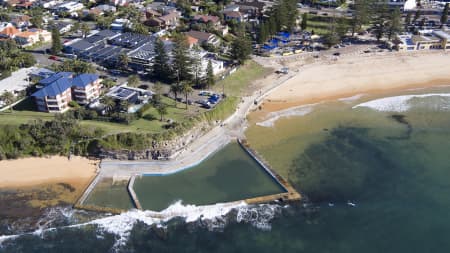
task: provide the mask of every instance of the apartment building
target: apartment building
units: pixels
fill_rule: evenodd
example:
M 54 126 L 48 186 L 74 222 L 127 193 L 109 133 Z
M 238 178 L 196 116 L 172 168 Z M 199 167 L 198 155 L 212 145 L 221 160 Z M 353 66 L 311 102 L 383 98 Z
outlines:
M 82 74 L 75 76 L 69 72 L 60 72 L 40 81 L 38 86 L 43 88 L 32 94 L 38 110 L 39 111 L 54 113 L 58 112 L 61 113 L 69 110 L 69 101 L 75 101 L 80 104 L 86 104 L 100 96 L 101 80 L 96 74 Z

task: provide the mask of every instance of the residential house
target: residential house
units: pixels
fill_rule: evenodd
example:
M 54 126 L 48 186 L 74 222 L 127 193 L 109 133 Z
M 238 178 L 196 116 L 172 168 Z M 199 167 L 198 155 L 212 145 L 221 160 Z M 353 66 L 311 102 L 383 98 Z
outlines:
M 131 22 L 127 19 L 122 19 L 118 18 L 120 19 L 115 19 L 111 25 L 111 30 L 118 31 L 122 31 L 125 27 L 126 26 L 131 27 Z
M 247 17 L 240 12 L 238 11 L 230 10 L 232 11 L 223 11 L 224 18 L 226 21 L 230 21 L 235 20 L 237 22 L 243 22 L 247 20 Z
M 191 48 L 194 46 L 198 45 L 199 40 L 198 39 L 188 35 L 186 35 L 186 39 L 190 49 Z
M 5 28 L 9 27 L 13 27 L 12 23 L 6 22 L 1 22 L 0 25 L 0 32 L 4 30 Z
M 88 10 L 86 9 L 85 8 L 82 12 L 82 16 L 85 17 L 89 15 L 91 15 L 95 17 L 98 17 L 104 15 L 104 14 L 103 10 L 100 9 L 96 7 L 92 7 L 92 8 Z
M 84 7 L 84 5 L 82 3 L 73 1 L 68 1 L 70 2 L 63 2 L 62 4 L 58 5 L 56 10 L 60 13 L 63 12 L 72 13 L 83 9 Z
M 60 34 L 63 34 L 68 32 L 72 29 L 73 25 L 72 23 L 66 22 L 56 22 L 51 26 L 50 25 L 49 29 L 53 29 L 53 27 L 56 27 Z
M 48 1 L 44 1 L 46 2 L 40 1 L 40 6 L 45 9 L 51 9 L 61 3 L 63 2 L 60 0 L 52 0 Z
M 43 87 L 32 94 L 37 107 L 38 111 L 49 112 L 64 112 L 69 109 L 68 103 L 74 100 L 81 104 L 85 104 L 99 97 L 101 85 L 99 77 L 94 74 L 81 74 L 74 77 L 72 72 L 60 72 L 40 81 L 38 86 Z
M 219 46 L 220 42 L 220 39 L 215 35 L 211 33 L 197 31 L 191 30 L 191 31 L 184 33 L 187 35 L 194 38 L 198 39 L 198 42 L 202 45 L 206 44 L 210 44 L 214 46 Z
M 147 20 L 146 22 L 145 20 L 145 24 L 152 27 L 156 27 L 160 29 L 173 29 L 177 27 L 175 26 L 178 26 L 181 15 L 178 11 L 173 11 L 166 14 L 159 16 L 155 15 Z M 155 14 L 157 13 L 153 13 L 151 14 Z
M 11 22 L 15 27 L 20 28 L 26 28 L 32 25 L 30 21 L 31 18 L 27 15 L 20 15 L 13 17 L 11 20 Z
M 198 23 L 202 23 L 206 24 L 210 23 L 215 27 L 221 26 L 220 25 L 220 18 L 216 16 L 206 15 L 197 15 L 195 16 L 194 16 L 193 20 Z
M 200 59 L 201 69 L 200 73 L 200 77 L 205 77 L 207 73 L 207 67 L 210 60 L 213 68 L 213 74 L 216 75 L 224 71 L 225 70 L 223 61 L 217 60 L 215 59 L 215 55 L 207 52 L 208 51 L 202 50 L 191 50 L 190 52 L 191 56 Z
M 0 38 L 15 38 L 16 34 L 20 33 L 20 31 L 13 26 L 9 26 L 5 28 L 0 32 Z
M 114 13 L 118 10 L 117 9 L 115 6 L 104 4 L 102 4 L 95 7 L 96 8 L 104 12 L 110 12 Z
M 26 46 L 30 46 L 36 44 L 34 43 L 43 42 L 51 42 L 52 38 L 51 33 L 46 30 L 38 29 L 34 28 L 29 30 L 17 33 L 15 36 L 15 40 L 21 45 Z

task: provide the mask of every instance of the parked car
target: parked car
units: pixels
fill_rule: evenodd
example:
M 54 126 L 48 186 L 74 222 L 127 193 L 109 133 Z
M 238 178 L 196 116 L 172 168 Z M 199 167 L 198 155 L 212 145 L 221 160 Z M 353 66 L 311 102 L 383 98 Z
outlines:
M 52 55 L 51 56 L 50 55 L 48 59 L 56 61 L 60 58 L 56 57 L 58 56 Z

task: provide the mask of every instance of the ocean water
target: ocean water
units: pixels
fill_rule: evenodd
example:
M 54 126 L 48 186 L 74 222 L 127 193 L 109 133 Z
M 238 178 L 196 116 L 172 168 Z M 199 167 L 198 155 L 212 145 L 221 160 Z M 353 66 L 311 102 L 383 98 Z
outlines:
M 157 220 L 146 217 L 146 212 L 133 211 L 117 216 L 105 216 L 82 220 L 79 211 L 72 211 L 66 223 L 55 228 L 45 228 L 33 233 L 0 238 L 0 252 L 340 252 L 344 253 L 361 252 L 448 252 L 450 248 L 450 164 L 450 97 L 448 88 L 411 91 L 395 94 L 366 95 L 315 105 L 308 109 L 300 108 L 297 113 L 271 114 L 278 119 L 252 119 L 252 125 L 246 134 L 250 144 L 300 191 L 308 198 L 303 202 L 290 205 L 272 205 L 223 207 L 217 206 L 204 210 L 176 203 L 171 208 L 184 211 L 187 215 L 181 218 Z

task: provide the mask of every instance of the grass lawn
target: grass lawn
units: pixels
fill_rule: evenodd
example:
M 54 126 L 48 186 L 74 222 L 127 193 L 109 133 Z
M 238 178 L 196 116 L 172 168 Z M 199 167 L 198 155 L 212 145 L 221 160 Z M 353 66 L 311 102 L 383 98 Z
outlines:
M 187 111 L 185 108 L 185 104 L 177 103 L 177 107 L 175 107 L 175 102 L 170 98 L 162 96 L 162 102 L 168 105 L 167 111 L 168 113 L 164 117 L 164 121 L 159 121 L 160 117 L 155 108 L 152 107 L 144 112 L 144 116 L 150 114 L 154 116 L 155 120 L 140 119 L 133 121 L 130 125 L 116 123 L 92 120 L 84 120 L 79 123 L 82 125 L 88 127 L 99 127 L 106 131 L 106 133 L 111 134 L 121 132 L 126 132 L 141 131 L 154 133 L 162 130 L 162 125 L 166 124 L 166 120 L 170 119 L 178 122 L 182 122 L 191 115 L 198 113 L 199 108 L 195 106 L 189 105 Z M 26 99 L 14 107 L 13 111 L 0 112 L 0 125 L 16 125 L 28 123 L 30 121 L 41 119 L 42 120 L 51 120 L 55 118 L 55 114 L 40 112 L 35 111 L 34 105 L 31 99 Z
M 323 35 L 327 34 L 329 30 L 330 24 L 329 22 L 322 21 L 318 21 L 308 20 L 307 25 L 307 29 L 305 30 L 310 31 L 308 32 L 314 31 L 314 33 L 319 35 Z
M 214 91 L 221 93 L 223 88 L 225 89 L 225 94 L 228 96 L 234 96 L 241 97 L 251 83 L 253 81 L 270 72 L 270 70 L 265 68 L 253 61 L 248 61 L 245 65 L 240 67 L 237 71 L 224 79 L 216 83 L 216 84 L 213 88 Z
M 113 134 L 121 132 L 146 132 L 155 133 L 163 131 L 162 127 L 169 119 L 180 123 L 190 118 L 190 117 L 204 113 L 205 118 L 209 120 L 222 120 L 228 117 L 234 112 L 239 99 L 247 90 L 251 82 L 271 71 L 259 65 L 253 61 L 250 61 L 241 67 L 234 73 L 217 83 L 212 89 L 220 94 L 224 85 L 227 97 L 224 101 L 220 103 L 212 110 L 208 110 L 201 108 L 196 105 L 189 105 L 186 111 L 185 104 L 178 102 L 176 106 L 174 100 L 168 97 L 163 96 L 161 101 L 167 105 L 167 113 L 164 117 L 164 121 L 160 121 L 160 116 L 155 108 L 151 107 L 143 113 L 144 117 L 134 121 L 128 125 L 124 124 L 92 120 L 81 120 L 80 125 L 87 127 L 98 127 L 103 129 L 108 134 Z M 23 101 L 14 107 L 13 111 L 0 112 L 0 126 L 5 125 L 15 125 L 24 124 L 34 120 L 51 120 L 55 118 L 55 114 L 37 112 L 31 98 L 28 98 Z M 153 115 L 152 120 L 144 118 L 149 115 Z
M 162 102 L 166 104 L 168 113 L 164 116 L 164 120 L 160 122 L 160 116 L 154 107 L 149 108 L 148 110 L 143 113 L 143 115 L 152 115 L 154 118 L 154 120 L 150 120 L 143 118 L 135 120 L 128 125 L 124 124 L 91 120 L 85 120 L 81 121 L 81 124 L 87 127 L 99 127 L 106 131 L 107 134 L 112 134 L 122 132 L 146 132 L 155 133 L 159 132 L 164 129 L 162 127 L 169 119 L 178 122 L 182 122 L 190 117 L 189 116 L 197 114 L 198 107 L 190 105 L 188 106 L 188 110 L 185 109 L 185 104 L 181 103 L 177 103 L 177 105 L 175 108 L 175 103 L 173 99 L 162 96 Z

